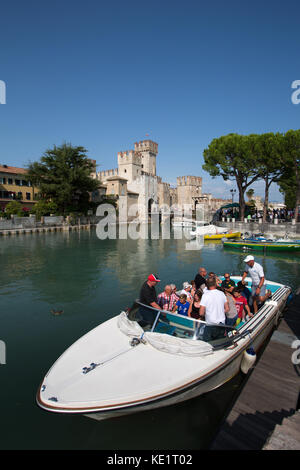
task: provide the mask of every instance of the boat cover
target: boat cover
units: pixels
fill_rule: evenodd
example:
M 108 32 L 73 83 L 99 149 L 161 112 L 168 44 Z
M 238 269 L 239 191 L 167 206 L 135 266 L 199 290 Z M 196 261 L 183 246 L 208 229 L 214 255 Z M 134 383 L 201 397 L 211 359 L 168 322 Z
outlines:
M 118 319 L 118 326 L 121 331 L 126 335 L 132 337 L 138 337 L 138 338 L 142 336 L 144 332 L 143 328 L 135 321 L 132 321 L 128 319 L 126 312 L 122 311 L 119 316 Z
M 210 344 L 200 340 L 183 339 L 163 334 L 151 332 L 146 332 L 144 335 L 144 339 L 152 346 L 155 348 L 168 353 L 186 356 L 205 356 L 213 353 L 213 348 Z
M 118 327 L 124 334 L 130 337 L 135 337 L 139 338 L 143 337 L 143 339 L 153 347 L 161 351 L 173 354 L 188 356 L 205 356 L 213 353 L 213 348 L 210 344 L 200 340 L 183 339 L 165 334 L 162 334 L 154 332 L 145 332 L 142 328 L 136 321 L 132 321 L 128 319 L 126 312 L 122 311 L 118 318 Z
M 213 225 L 209 225 L 207 226 L 203 226 L 197 227 L 195 233 L 198 235 L 217 234 L 221 234 L 229 232 L 227 227 L 220 227 Z

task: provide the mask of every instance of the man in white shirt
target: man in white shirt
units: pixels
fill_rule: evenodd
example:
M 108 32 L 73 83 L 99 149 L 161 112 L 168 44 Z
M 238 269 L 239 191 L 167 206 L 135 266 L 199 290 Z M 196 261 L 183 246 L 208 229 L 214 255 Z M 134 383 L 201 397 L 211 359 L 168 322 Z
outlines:
M 224 293 L 217 288 L 216 280 L 215 278 L 211 278 L 207 280 L 207 290 L 203 294 L 200 303 L 200 317 L 205 317 L 205 321 L 214 325 L 223 324 L 225 325 L 225 320 L 226 318 L 225 313 L 229 311 L 229 307 L 227 299 Z M 203 339 L 204 341 L 208 341 L 222 337 L 225 333 L 224 329 L 217 326 L 206 326 L 205 329 Z
M 270 290 L 266 290 L 266 285 L 264 271 L 262 266 L 258 263 L 254 261 L 254 257 L 252 255 L 248 255 L 244 260 L 246 266 L 242 278 L 242 283 L 245 284 L 244 278 L 248 275 L 252 278 L 252 291 L 253 305 L 254 313 L 257 313 L 258 307 L 258 302 L 262 303 L 272 295 Z

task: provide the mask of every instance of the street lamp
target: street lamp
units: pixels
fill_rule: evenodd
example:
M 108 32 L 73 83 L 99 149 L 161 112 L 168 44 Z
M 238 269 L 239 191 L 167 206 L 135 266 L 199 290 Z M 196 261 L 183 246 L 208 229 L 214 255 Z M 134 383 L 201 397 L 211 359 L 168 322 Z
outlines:
M 230 189 L 230 191 L 232 195 L 232 204 L 234 200 L 234 194 L 236 193 L 236 189 Z

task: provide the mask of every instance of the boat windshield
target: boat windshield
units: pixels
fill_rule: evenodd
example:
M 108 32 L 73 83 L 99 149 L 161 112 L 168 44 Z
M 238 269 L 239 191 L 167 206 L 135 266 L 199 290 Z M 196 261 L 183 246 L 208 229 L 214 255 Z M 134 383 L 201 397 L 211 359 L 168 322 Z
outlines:
M 128 320 L 135 321 L 142 327 L 145 332 L 152 332 L 161 333 L 180 338 L 205 341 L 209 343 L 216 348 L 222 348 L 228 346 L 233 341 L 236 328 L 220 324 L 211 324 L 185 316 L 166 311 L 158 310 L 152 307 L 144 305 L 137 301 L 128 312 Z

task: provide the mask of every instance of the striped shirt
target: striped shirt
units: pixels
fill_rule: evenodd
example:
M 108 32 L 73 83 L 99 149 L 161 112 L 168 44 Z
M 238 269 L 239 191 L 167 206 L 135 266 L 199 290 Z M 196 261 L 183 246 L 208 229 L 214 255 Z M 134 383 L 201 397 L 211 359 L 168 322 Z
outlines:
M 158 305 L 160 306 L 162 310 L 171 311 L 172 311 L 178 299 L 178 297 L 173 293 L 170 295 L 169 295 L 164 292 L 163 292 L 157 296 L 158 301 Z

